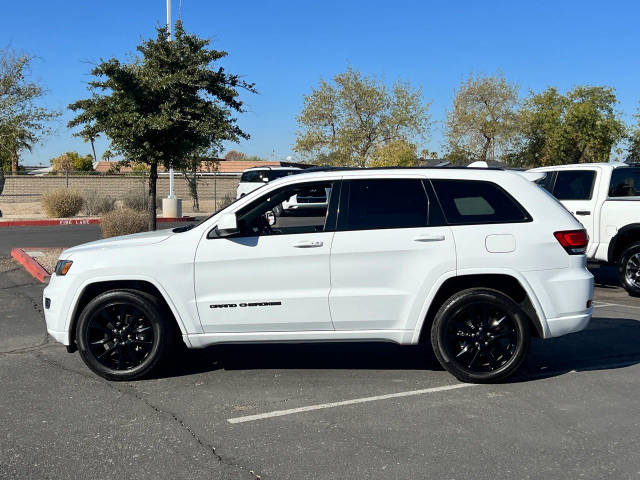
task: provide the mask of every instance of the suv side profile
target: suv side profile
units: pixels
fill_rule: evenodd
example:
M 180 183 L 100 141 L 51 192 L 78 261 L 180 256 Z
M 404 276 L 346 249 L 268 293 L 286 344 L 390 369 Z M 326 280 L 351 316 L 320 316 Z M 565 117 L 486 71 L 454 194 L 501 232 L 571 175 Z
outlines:
M 102 240 L 64 250 L 43 297 L 48 332 L 72 351 L 76 349 L 92 371 L 111 380 L 129 380 L 148 374 L 163 361 L 171 361 L 168 351 L 177 338 L 191 349 L 229 342 L 389 341 L 404 344 L 430 343 L 440 363 L 462 382 L 495 382 L 514 374 L 526 357 L 531 337 L 550 338 L 585 329 L 592 315 L 593 278 L 586 268 L 586 235 L 579 222 L 552 197 L 517 173 L 490 169 L 362 169 L 315 171 L 276 180 L 243 197 L 198 225 Z M 327 207 L 314 216 L 278 217 L 272 211 L 286 200 L 310 189 L 327 192 Z

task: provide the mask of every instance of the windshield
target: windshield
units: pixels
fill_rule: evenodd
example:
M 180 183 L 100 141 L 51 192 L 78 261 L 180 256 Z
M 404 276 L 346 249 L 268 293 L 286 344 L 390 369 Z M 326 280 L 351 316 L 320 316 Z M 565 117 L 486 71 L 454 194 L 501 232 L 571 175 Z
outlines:
M 194 223 L 184 226 L 174 228 L 171 232 L 178 233 L 185 232 L 194 228 L 200 225 L 219 213 L 223 210 L 236 203 L 243 198 L 241 196 L 230 203 L 222 206 L 217 210 L 203 219 Z

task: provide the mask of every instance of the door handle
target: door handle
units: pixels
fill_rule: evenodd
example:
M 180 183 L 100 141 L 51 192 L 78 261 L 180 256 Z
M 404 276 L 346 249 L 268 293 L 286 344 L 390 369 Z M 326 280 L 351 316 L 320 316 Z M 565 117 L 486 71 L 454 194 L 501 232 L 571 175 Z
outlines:
M 582 216 L 589 215 L 592 213 L 589 211 L 583 210 L 579 210 L 581 211 L 576 211 L 575 214 L 578 215 Z
M 419 235 L 413 238 L 414 241 L 421 242 L 428 242 L 443 241 L 445 240 L 445 236 L 441 234 L 439 235 L 430 235 L 427 234 L 423 235 Z
M 296 248 L 316 248 L 324 246 L 322 241 L 301 241 L 293 245 Z

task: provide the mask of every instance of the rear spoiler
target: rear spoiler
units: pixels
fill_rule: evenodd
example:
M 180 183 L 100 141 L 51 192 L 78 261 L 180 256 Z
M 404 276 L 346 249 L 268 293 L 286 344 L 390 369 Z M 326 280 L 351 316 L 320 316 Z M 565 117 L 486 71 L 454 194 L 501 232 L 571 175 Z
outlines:
M 517 172 L 528 180 L 535 182 L 544 178 L 547 172 L 524 171 L 519 172 Z

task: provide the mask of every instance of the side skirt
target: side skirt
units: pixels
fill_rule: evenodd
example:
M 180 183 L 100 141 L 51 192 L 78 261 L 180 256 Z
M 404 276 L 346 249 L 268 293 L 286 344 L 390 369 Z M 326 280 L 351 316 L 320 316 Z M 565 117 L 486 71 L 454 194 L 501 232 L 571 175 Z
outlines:
M 212 333 L 187 335 L 192 348 L 203 348 L 211 345 L 225 343 L 284 343 L 328 342 L 351 341 L 386 341 L 405 345 L 413 344 L 413 330 L 365 330 L 343 331 L 309 331 L 275 332 L 227 333 Z

